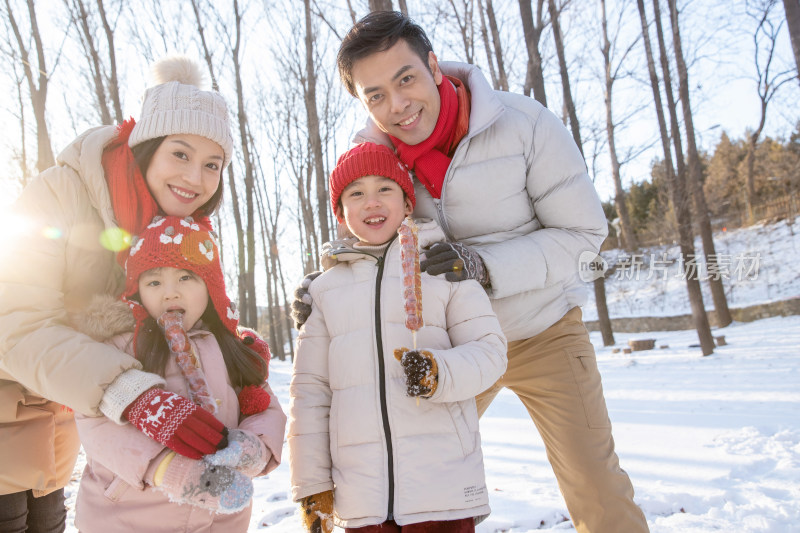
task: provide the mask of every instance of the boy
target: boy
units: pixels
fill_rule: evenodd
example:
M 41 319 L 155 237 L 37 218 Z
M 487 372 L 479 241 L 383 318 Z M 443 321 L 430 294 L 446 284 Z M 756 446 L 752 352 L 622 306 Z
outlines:
M 475 281 L 454 283 L 422 273 L 422 313 L 425 326 L 416 333 L 419 350 L 406 351 L 399 363 L 392 353 L 404 346 L 413 346 L 412 333 L 406 329 L 401 266 L 397 230 L 415 206 L 414 188 L 408 170 L 387 147 L 364 142 L 342 155 L 330 177 L 331 203 L 338 220 L 356 237 L 327 244 L 322 254 L 325 271 L 309 288 L 314 304 L 310 317 L 300 332 L 290 393 L 289 449 L 293 499 L 302 503 L 308 531 L 332 531 L 334 509 L 337 524 L 354 533 L 370 533 L 375 531 L 473 533 L 475 518 L 489 513 L 474 396 L 491 386 L 506 370 L 506 341 L 483 288 Z M 444 239 L 441 230 L 431 222 L 422 222 L 419 231 L 420 247 Z

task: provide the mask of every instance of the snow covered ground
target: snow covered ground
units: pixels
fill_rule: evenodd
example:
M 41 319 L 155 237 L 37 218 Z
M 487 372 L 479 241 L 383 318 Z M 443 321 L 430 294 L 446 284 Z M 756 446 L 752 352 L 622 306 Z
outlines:
M 615 333 L 617 347 L 626 346 L 629 339 L 656 338 L 656 350 L 622 354 L 603 347 L 599 333 L 592 333 L 621 464 L 633 480 L 636 501 L 642 508 L 653 533 L 747 532 L 800 533 L 800 315 L 734 324 L 714 331 L 729 343 L 707 358 L 700 355 L 695 331 L 651 332 L 644 334 Z M 504 390 L 480 421 L 492 515 L 476 529 L 481 533 L 573 530 L 537 432 L 517 397 Z M 761 253 L 758 278 L 733 283 L 733 307 L 800 296 L 799 236 L 795 237 L 789 224 L 737 230 L 718 237 L 718 253 Z M 608 284 L 613 316 L 688 313 L 684 282 L 644 283 L 644 275 L 635 287 L 628 282 Z M 285 463 L 267 477 L 258 480 L 250 530 L 271 533 L 297 533 L 302 531 L 297 505 L 290 501 L 288 467 Z M 284 406 L 288 404 L 289 362 L 273 361 L 270 380 Z M 72 522 L 77 482 L 68 487 L 70 514 L 68 531 L 76 532 Z M 618 294 L 621 287 L 628 287 L 626 296 Z M 585 312 L 591 318 L 593 302 Z M 629 312 L 615 314 L 626 306 Z

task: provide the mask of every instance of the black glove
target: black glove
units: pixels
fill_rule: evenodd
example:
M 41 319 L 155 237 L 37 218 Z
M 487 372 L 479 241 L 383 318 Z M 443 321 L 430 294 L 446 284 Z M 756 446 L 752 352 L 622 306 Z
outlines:
M 406 348 L 394 349 L 394 356 L 403 366 L 406 377 L 407 395 L 410 397 L 422 396 L 423 397 L 429 397 L 433 395 L 438 385 L 438 367 L 433 354 L 425 350 L 414 350 L 410 351 Z
M 308 290 L 312 281 L 322 273 L 321 271 L 315 271 L 306 275 L 294 292 L 294 299 L 291 304 L 291 317 L 294 322 L 295 328 L 299 330 L 307 320 L 312 310 L 311 306 L 312 300 Z
M 483 261 L 478 253 L 469 246 L 456 242 L 452 243 L 440 242 L 434 244 L 428 249 L 424 251 L 426 257 L 420 264 L 420 269 L 431 275 L 437 275 L 445 273 L 445 279 L 452 282 L 463 281 L 467 279 L 475 279 L 483 286 L 487 286 L 489 282 L 489 277 Z

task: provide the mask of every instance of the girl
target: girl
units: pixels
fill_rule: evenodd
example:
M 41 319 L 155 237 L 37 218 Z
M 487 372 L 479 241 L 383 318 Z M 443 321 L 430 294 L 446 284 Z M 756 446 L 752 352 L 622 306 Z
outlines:
M 131 405 L 152 387 L 163 385 L 163 378 L 152 372 L 144 372 L 138 359 L 114 347 L 96 342 L 69 326 L 68 313 L 85 308 L 93 295 L 119 295 L 125 282 L 122 270 L 115 262 L 115 252 L 120 251 L 120 265 L 124 260 L 127 236 L 140 232 L 156 214 L 198 217 L 211 214 L 219 205 L 223 189 L 222 172 L 232 158 L 233 145 L 226 103 L 217 92 L 199 88 L 203 73 L 195 63 L 181 57 L 163 60 L 154 66 L 155 84 L 146 91 L 138 123 L 131 118 L 118 127 L 104 126 L 84 132 L 59 155 L 57 165 L 35 177 L 5 214 L 20 222 L 4 227 L 0 240 L 0 440 L 0 530 L 63 531 L 66 516 L 63 487 L 69 482 L 80 447 L 71 409 L 88 416 L 108 415 L 108 403 Z M 209 413 L 176 418 L 171 423 L 180 427 L 193 424 L 205 427 L 205 438 L 191 439 L 186 446 L 177 446 L 182 453 L 197 456 L 214 451 L 223 437 L 220 423 Z
M 191 409 L 213 413 L 228 429 L 228 447 L 201 459 L 189 459 L 151 439 L 131 425 L 119 425 L 105 417 L 77 416 L 78 428 L 87 457 L 76 504 L 76 526 L 84 533 L 99 531 L 204 531 L 209 530 L 246 531 L 249 524 L 253 476 L 263 475 L 279 465 L 286 418 L 266 382 L 269 353 L 265 343 L 250 331 L 243 342 L 238 329 L 238 314 L 226 295 L 216 240 L 210 227 L 203 221 L 172 216 L 158 217 L 135 239 L 126 263 L 125 303 L 106 299 L 95 302 L 77 324 L 95 339 L 120 328 L 130 330 L 105 342 L 137 358 L 146 370 L 166 378 L 166 388 L 149 391 L 144 407 L 134 406 L 126 416 L 144 421 L 148 432 L 165 431 L 171 411 L 181 408 L 174 400 L 176 396 L 192 399 Z

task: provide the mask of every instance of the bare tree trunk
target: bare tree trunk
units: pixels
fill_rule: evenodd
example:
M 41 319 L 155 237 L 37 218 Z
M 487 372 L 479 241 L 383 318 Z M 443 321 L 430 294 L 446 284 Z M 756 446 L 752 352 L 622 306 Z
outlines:
M 46 120 L 46 105 L 49 73 L 47 71 L 43 45 L 39 29 L 34 6 L 34 0 L 26 0 L 30 19 L 31 31 L 36 48 L 38 77 L 37 75 L 38 87 L 35 80 L 28 49 L 26 47 L 10 5 L 9 0 L 5 0 L 7 15 L 18 45 L 25 75 L 27 80 L 37 129 L 37 168 L 40 172 L 54 165 L 55 159 L 52 151 L 49 133 Z
M 355 25 L 357 21 L 356 15 L 356 11 L 354 9 L 352 5 L 352 0 L 346 0 L 348 11 L 353 25 Z
M 268 223 L 266 217 L 266 213 L 268 209 L 264 204 L 265 202 L 262 198 L 263 193 L 260 187 L 256 191 L 256 198 L 258 207 L 260 224 L 262 229 L 261 236 L 266 278 L 267 310 L 266 316 L 269 328 L 269 343 L 273 356 L 277 356 L 281 361 L 285 360 L 284 346 L 282 325 L 275 315 L 275 312 L 277 300 L 274 293 L 273 284 L 274 279 L 272 269 L 274 262 L 269 260 L 274 253 L 270 254 L 268 243 L 272 243 L 272 237 L 268 229 Z
M 575 105 L 572 97 L 566 59 L 559 21 L 559 11 L 555 4 L 555 0 L 548 0 L 548 9 L 558 58 L 564 103 L 569 119 L 570 126 L 573 138 L 583 156 L 583 147 Z M 593 283 L 595 292 L 596 306 L 598 314 L 598 321 L 605 347 L 615 344 L 614 336 L 606 300 L 605 283 L 605 276 L 598 276 Z
M 455 16 L 457 24 L 459 28 L 465 53 L 466 62 L 470 64 L 474 64 L 474 36 L 473 13 L 473 0 L 462 0 L 464 11 L 463 21 L 454 0 L 449 0 L 450 5 Z
M 702 168 L 697 148 L 693 124 L 693 118 L 690 102 L 688 73 L 683 54 L 679 29 L 677 8 L 675 0 L 668 0 L 673 39 L 673 47 L 678 71 L 679 83 L 679 91 L 686 134 L 688 162 L 688 183 L 694 202 L 708 273 L 714 273 L 719 272 L 716 250 L 704 191 L 702 185 Z M 732 323 L 732 317 L 729 309 L 721 276 L 709 275 L 708 279 L 715 308 L 718 327 L 724 327 Z M 659 0 L 653 0 L 656 5 Z
M 381 11 L 390 11 L 393 9 L 391 0 L 369 0 L 368 4 L 370 12 Z
M 239 10 L 238 0 L 234 0 L 235 32 L 235 42 L 232 52 L 238 111 L 237 112 L 245 171 L 244 182 L 245 186 L 247 259 L 244 280 L 246 287 L 247 297 L 240 311 L 242 315 L 241 320 L 244 325 L 250 327 L 257 327 L 257 314 L 255 284 L 255 246 L 254 179 L 255 172 L 247 131 L 247 116 L 244 105 L 243 82 L 241 72 L 241 64 L 239 55 L 242 35 L 241 30 L 242 15 Z
M 685 197 L 685 187 L 675 174 L 659 87 L 659 83 L 650 42 L 648 26 L 643 0 L 637 0 L 642 29 L 642 33 L 647 59 L 648 67 L 660 131 L 667 177 L 678 224 L 681 253 L 684 259 L 682 263 L 683 273 L 686 278 L 687 288 L 693 318 L 700 342 L 703 355 L 709 355 L 713 353 L 714 345 L 707 316 L 704 308 L 699 281 L 695 273 L 691 271 L 691 266 L 685 259 L 695 256 L 694 252 L 691 231 L 690 215 Z
M 316 94 L 317 76 L 314 61 L 314 48 L 315 42 L 311 19 L 310 0 L 304 0 L 305 14 L 305 60 L 306 79 L 304 95 L 304 101 L 306 110 L 308 127 L 308 134 L 311 146 L 314 170 L 316 179 L 317 207 L 319 216 L 320 230 L 323 241 L 331 239 L 331 233 L 328 223 L 328 214 L 329 196 L 327 188 L 327 178 L 325 174 L 323 163 L 324 158 L 320 133 L 320 124 L 316 105 L 317 99 Z
M 783 0 L 786 17 L 796 66 L 798 73 L 797 79 L 800 83 L 800 0 Z
M 198 3 L 197 5 L 197 0 L 191 0 L 191 3 L 197 24 L 197 29 L 204 55 L 204 59 L 207 63 L 211 79 L 212 87 L 215 91 L 219 89 L 211 55 L 207 41 L 205 37 L 205 29 L 202 23 Z
M 408 11 L 407 4 L 406 0 L 398 0 L 399 11 L 402 13 L 406 16 L 408 16 Z
M 486 0 L 486 13 L 489 25 L 492 35 L 498 72 L 498 87 L 500 90 L 509 91 L 508 79 L 504 64 L 501 40 L 492 0 Z
M 103 0 L 97 0 L 98 8 L 106 37 L 108 47 L 109 59 L 108 95 L 109 95 L 113 104 L 116 122 L 119 123 L 123 122 L 124 118 L 121 105 L 117 72 L 115 45 L 114 44 L 114 33 L 108 22 Z
M 770 73 L 771 68 L 781 24 L 776 24 L 769 19 L 770 12 L 776 2 L 774 0 L 757 5 L 755 12 L 749 14 L 757 21 L 757 27 L 753 33 L 754 53 L 754 61 L 756 72 L 757 89 L 760 102 L 760 108 L 761 112 L 758 127 L 749 135 L 746 163 L 747 172 L 746 176 L 745 199 L 747 214 L 750 223 L 755 222 L 754 205 L 757 199 L 757 191 L 755 185 L 755 152 L 766 121 L 766 115 L 768 104 L 779 88 L 785 83 L 796 77 L 788 72 Z M 766 40 L 766 58 L 761 57 L 763 47 L 762 38 Z
M 603 43 L 601 51 L 604 59 L 605 85 L 606 129 L 608 144 L 608 148 L 611 161 L 611 167 L 615 190 L 614 203 L 620 219 L 620 247 L 630 251 L 637 249 L 638 245 L 635 233 L 632 228 L 625 198 L 625 193 L 621 180 L 621 166 L 617 155 L 615 139 L 615 124 L 613 120 L 613 100 L 612 95 L 617 73 L 612 71 L 611 58 L 611 45 L 608 34 L 605 0 L 601 0 Z
M 247 286 L 245 280 L 246 267 L 245 258 L 246 257 L 244 227 L 242 223 L 241 213 L 239 205 L 239 198 L 237 193 L 232 165 L 228 165 L 228 179 L 237 238 L 237 272 L 238 306 L 241 318 L 242 311 L 245 306 L 247 299 Z
M 478 10 L 480 17 L 480 26 L 481 38 L 484 44 L 484 48 L 486 55 L 491 78 L 492 80 L 492 85 L 495 90 L 499 89 L 499 80 L 495 68 L 495 62 L 492 51 L 486 24 L 486 17 L 482 3 L 482 0 L 478 0 Z
M 77 11 L 72 15 L 78 19 L 74 21 L 81 38 L 85 54 L 90 70 L 95 91 L 95 95 L 100 113 L 101 123 L 105 125 L 112 125 L 112 119 L 108 105 L 105 86 L 103 79 L 103 73 L 98 50 L 95 44 L 94 37 L 89 26 L 87 10 L 82 0 L 72 0 L 73 4 L 69 10 L 75 9 Z
M 532 90 L 535 99 L 546 107 L 547 103 L 543 75 L 543 62 L 538 46 L 545 24 L 542 19 L 543 4 L 545 0 L 537 0 L 537 14 L 536 23 L 534 23 L 531 4 L 532 0 L 519 0 L 520 12 L 525 42 L 528 55 L 528 62 L 526 78 L 524 86 L 524 94 L 530 96 Z

